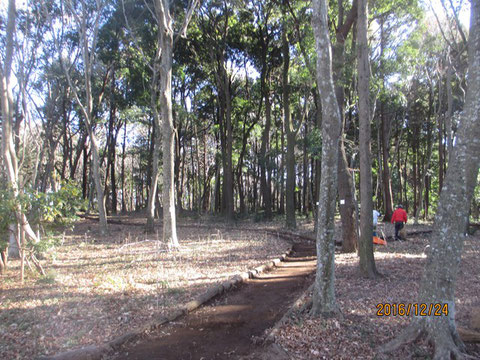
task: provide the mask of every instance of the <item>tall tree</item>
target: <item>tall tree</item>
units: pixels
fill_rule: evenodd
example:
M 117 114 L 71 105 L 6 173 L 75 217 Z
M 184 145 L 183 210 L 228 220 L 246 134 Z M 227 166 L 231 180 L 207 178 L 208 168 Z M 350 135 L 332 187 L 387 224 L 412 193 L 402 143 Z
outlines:
M 69 0 L 64 0 L 65 7 L 68 13 L 63 16 L 70 16 L 74 19 L 76 28 L 73 30 L 79 34 L 79 48 L 82 61 L 84 82 L 81 87 L 76 85 L 71 76 L 69 66 L 62 58 L 61 62 L 69 84 L 75 99 L 83 114 L 85 125 L 90 140 L 92 151 L 93 169 L 93 178 L 97 199 L 97 205 L 99 214 L 100 232 L 107 233 L 107 221 L 103 187 L 101 182 L 100 169 L 100 160 L 98 146 L 98 141 L 95 134 L 95 124 L 93 86 L 92 84 L 94 67 L 96 63 L 96 47 L 98 39 L 98 33 L 101 19 L 105 5 L 101 0 L 97 0 L 94 5 L 83 0 L 79 4 L 74 4 Z M 51 28 L 57 48 L 62 52 L 64 39 L 58 39 L 55 35 L 56 29 L 52 23 Z M 84 96 L 80 95 L 80 91 L 84 91 Z M 101 102 L 101 95 L 98 100 Z
M 234 220 L 234 198 L 233 149 L 234 134 L 233 103 L 233 93 L 232 86 L 233 76 L 229 70 L 228 63 L 233 60 L 230 56 L 230 37 L 231 26 L 236 23 L 234 8 L 229 7 L 226 1 L 215 3 L 210 3 L 203 8 L 204 14 L 203 19 L 209 21 L 203 21 L 202 26 L 205 36 L 208 40 L 208 53 L 214 68 L 213 73 L 215 81 L 217 97 L 217 101 L 218 137 L 220 141 L 221 152 L 219 158 L 223 167 L 222 191 L 220 199 L 220 176 L 215 182 L 215 200 L 228 221 Z M 216 175 L 221 175 L 218 171 Z
M 265 106 L 265 122 L 261 139 L 261 143 L 259 156 L 260 172 L 260 189 L 262 196 L 266 219 L 272 219 L 272 200 L 270 179 L 271 177 L 271 166 L 269 166 L 270 159 L 267 153 L 269 145 L 272 118 L 271 113 L 272 111 L 270 81 L 271 65 L 272 60 L 269 58 L 268 54 L 271 49 L 271 44 L 273 37 L 274 29 L 271 29 L 270 18 L 272 14 L 272 6 L 270 3 L 254 2 L 255 14 L 257 18 L 257 27 L 259 54 L 260 66 L 261 70 L 260 77 L 260 100 L 259 115 L 261 114 L 262 100 L 264 98 Z
M 158 66 L 159 86 L 158 93 L 160 97 L 161 116 L 163 123 L 163 132 L 162 136 L 163 140 L 163 240 L 172 246 L 179 247 L 176 230 L 175 197 L 174 168 L 175 151 L 174 146 L 175 129 L 173 121 L 171 84 L 173 55 L 174 38 L 173 23 L 170 11 L 170 1 L 166 0 L 154 0 L 155 17 L 158 28 L 157 38 L 160 61 L 154 64 Z M 185 16 L 183 24 L 179 34 L 185 37 L 187 27 L 191 19 L 194 10 L 197 4 L 197 0 L 193 0 Z M 159 152 L 159 141 L 160 135 L 156 135 L 156 147 L 155 151 Z M 151 193 L 156 193 L 156 180 L 155 182 L 155 188 L 152 184 Z M 159 133 L 160 127 L 158 121 L 157 116 L 157 133 Z
M 344 136 L 341 136 L 339 144 L 338 167 L 338 191 L 340 202 L 340 211 L 342 226 L 342 252 L 355 252 L 357 248 L 358 237 L 355 204 L 353 181 L 352 177 L 353 175 L 349 169 L 344 140 Z M 345 41 L 352 27 L 357 16 L 357 2 L 354 1 L 350 10 L 345 19 L 343 0 L 338 0 L 338 26 L 336 30 L 336 41 L 333 46 L 332 57 L 333 77 L 335 84 L 335 91 L 342 121 L 342 131 L 345 126 L 345 78 L 344 74 L 345 70 Z
M 155 51 L 150 69 L 152 72 L 152 76 L 150 86 L 150 105 L 153 117 L 152 142 L 150 148 L 151 158 L 151 166 L 149 180 L 149 189 L 147 203 L 147 219 L 145 231 L 152 234 L 154 231 L 155 209 L 155 203 L 157 198 L 159 171 L 160 150 L 162 146 L 162 134 L 160 130 L 162 128 L 161 119 L 161 115 L 159 109 L 159 91 L 161 87 L 160 84 L 160 71 L 162 60 L 162 44 L 163 38 L 160 32 L 161 27 L 157 24 L 158 27 Z M 158 19 L 157 22 L 162 19 Z
M 334 260 L 335 254 L 334 227 L 334 219 L 337 189 L 338 144 L 341 131 L 341 118 L 335 92 L 332 74 L 331 44 L 329 34 L 327 15 L 327 5 L 325 0 L 313 0 L 313 9 L 312 24 L 314 31 L 317 56 L 317 81 L 319 94 L 321 99 L 322 115 L 322 153 L 319 204 L 317 219 L 316 247 L 317 251 L 317 268 L 313 294 L 312 315 L 333 316 L 339 311 L 336 301 L 334 285 Z
M 468 84 L 465 106 L 450 159 L 440 199 L 424 273 L 422 277 L 419 293 L 419 303 L 434 304 L 438 303 L 448 305 L 448 315 L 442 316 L 422 316 L 414 317 L 410 324 L 400 335 L 381 349 L 390 352 L 407 343 L 415 340 L 424 335 L 434 345 L 434 359 L 464 358 L 463 352 L 465 348 L 458 334 L 455 322 L 455 286 L 460 264 L 465 234 L 465 227 L 468 220 L 471 199 L 470 195 L 476 185 L 480 162 L 480 5 L 480 1 L 472 0 L 471 6 L 470 29 L 468 43 L 468 56 L 469 62 L 467 78 Z
M 380 103 L 380 122 L 381 132 L 380 143 L 376 145 L 381 149 L 382 159 L 382 163 L 379 163 L 379 171 L 381 171 L 382 187 L 384 211 L 384 221 L 390 221 L 393 211 L 393 198 L 390 168 L 390 144 L 391 122 L 390 116 L 385 115 L 385 112 L 384 108 L 385 106 L 383 98 Z M 380 17 L 380 69 L 381 85 L 383 89 L 385 86 L 385 67 L 384 63 L 385 37 L 384 21 L 386 16 L 382 14 Z
M 373 224 L 372 175 L 371 150 L 371 127 L 369 79 L 370 78 L 369 55 L 367 33 L 367 19 L 368 13 L 367 0 L 358 0 L 357 36 L 358 80 L 358 91 L 359 131 L 360 173 L 360 191 L 361 201 L 360 224 L 361 232 L 359 244 L 360 270 L 365 276 L 372 277 L 376 276 L 376 271 L 373 253 L 373 244 L 372 240 Z
M 283 6 L 282 41 L 283 70 L 282 75 L 282 85 L 284 121 L 285 131 L 287 138 L 286 167 L 287 171 L 286 188 L 286 228 L 296 228 L 295 199 L 295 185 L 296 181 L 295 164 L 295 151 L 296 131 L 295 131 L 292 119 L 290 105 L 290 79 L 289 75 L 290 61 L 290 51 L 288 37 L 287 19 L 286 14 L 287 1 L 283 0 Z
M 15 110 L 15 106 L 13 96 L 12 72 L 14 49 L 14 40 L 16 29 L 16 11 L 15 0 L 9 0 L 8 5 L 8 15 L 5 31 L 5 47 L 2 51 L 0 62 L 0 97 L 2 116 L 2 148 L 3 166 L 5 167 L 8 184 L 12 191 L 15 198 L 18 199 L 22 191 L 19 181 L 19 168 L 14 139 L 13 120 Z M 20 232 L 17 236 L 17 241 L 20 250 L 25 239 L 25 235 L 34 242 L 39 241 L 31 227 L 25 214 L 25 209 L 22 208 L 20 201 L 16 201 L 15 210 L 15 216 Z M 22 262 L 24 257 L 23 251 L 20 251 Z M 22 282 L 23 280 L 23 265 L 22 267 Z

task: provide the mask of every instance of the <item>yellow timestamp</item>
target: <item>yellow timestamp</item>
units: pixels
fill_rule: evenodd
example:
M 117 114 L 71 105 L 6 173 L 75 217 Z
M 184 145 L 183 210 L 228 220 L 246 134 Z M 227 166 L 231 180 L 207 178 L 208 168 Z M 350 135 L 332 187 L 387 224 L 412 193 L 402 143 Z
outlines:
M 417 316 L 448 316 L 448 303 L 384 303 L 380 303 L 376 305 L 377 312 L 376 313 L 377 316 L 408 316 L 412 315 Z

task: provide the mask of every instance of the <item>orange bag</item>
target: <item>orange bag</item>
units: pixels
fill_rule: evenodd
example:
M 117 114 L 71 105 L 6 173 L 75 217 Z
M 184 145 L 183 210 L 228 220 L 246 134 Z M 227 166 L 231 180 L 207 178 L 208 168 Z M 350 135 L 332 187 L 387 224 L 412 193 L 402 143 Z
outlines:
M 386 240 L 384 240 L 376 236 L 373 236 L 373 242 L 374 244 L 385 245 L 387 244 Z

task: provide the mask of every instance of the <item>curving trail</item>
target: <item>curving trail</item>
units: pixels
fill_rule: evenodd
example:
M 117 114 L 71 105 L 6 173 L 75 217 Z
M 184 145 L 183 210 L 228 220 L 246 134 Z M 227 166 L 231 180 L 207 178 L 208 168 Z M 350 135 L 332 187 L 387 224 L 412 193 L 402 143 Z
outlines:
M 158 359 L 185 360 L 235 359 L 246 358 L 263 358 L 261 347 L 254 345 L 253 339 L 260 337 L 279 320 L 292 304 L 311 283 L 316 264 L 314 243 L 299 242 L 294 244 L 293 253 L 275 268 L 269 272 L 260 274 L 254 279 L 249 280 L 218 298 L 214 299 L 195 311 L 150 333 L 134 343 L 127 343 L 108 359 L 148 360 Z M 280 354 L 271 355 L 275 358 L 280 358 Z

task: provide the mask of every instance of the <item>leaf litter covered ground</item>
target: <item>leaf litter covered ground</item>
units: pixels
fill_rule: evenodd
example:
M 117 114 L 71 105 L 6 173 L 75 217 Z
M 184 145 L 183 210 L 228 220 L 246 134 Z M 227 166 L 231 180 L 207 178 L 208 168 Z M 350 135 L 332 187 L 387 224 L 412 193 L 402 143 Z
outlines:
M 420 234 L 411 237 L 406 241 L 391 242 L 384 246 L 375 246 L 375 259 L 377 268 L 384 276 L 374 280 L 365 279 L 358 274 L 358 257 L 354 254 L 336 254 L 336 293 L 338 303 L 344 316 L 343 320 L 331 319 L 327 320 L 313 319 L 306 315 L 296 319 L 292 322 L 282 326 L 276 341 L 288 352 L 292 359 L 369 359 L 382 358 L 377 352 L 377 348 L 395 337 L 409 322 L 410 318 L 399 316 L 377 316 L 377 303 L 415 303 L 426 256 L 424 252 L 429 242 L 428 235 Z M 457 326 L 471 328 L 472 309 L 480 307 L 480 235 L 470 236 L 466 240 L 456 292 L 456 318 Z M 383 357 L 387 359 L 429 359 L 433 351 L 426 342 L 419 342 L 405 347 L 401 350 Z M 467 344 L 467 350 L 472 357 L 480 359 L 480 344 Z M 429 228 L 424 226 L 409 227 L 407 231 L 421 231 Z
M 63 244 L 57 248 L 53 258 L 46 260 L 49 275 L 43 279 L 31 274 L 23 287 L 17 283 L 13 274 L 18 273 L 18 268 L 12 267 L 0 283 L 0 358 L 10 359 L 23 358 L 29 359 L 40 354 L 48 354 L 89 344 L 101 343 L 173 310 L 180 304 L 190 300 L 210 286 L 238 273 L 254 267 L 284 252 L 291 245 L 275 236 L 268 236 L 250 223 L 237 225 L 231 228 L 207 221 L 200 223 L 185 221 L 179 226 L 179 237 L 183 247 L 177 252 L 168 252 L 155 235 L 144 236 L 140 225 L 144 220 L 137 218 L 118 218 L 123 222 L 137 225 L 111 224 L 109 237 L 103 238 L 94 234 L 95 222 L 86 220 L 76 226 L 75 230 L 64 237 Z M 375 255 L 377 268 L 385 276 L 375 280 L 364 279 L 358 275 L 358 258 L 353 254 L 336 254 L 336 291 L 338 301 L 344 316 L 343 320 L 319 320 L 304 316 L 279 328 L 276 342 L 287 351 L 292 359 L 368 359 L 381 358 L 376 352 L 378 346 L 393 338 L 410 320 L 405 317 L 380 317 L 376 315 L 378 303 L 412 303 L 416 301 L 419 282 L 425 260 L 424 250 L 428 243 L 427 235 L 421 234 L 409 238 L 409 242 L 391 242 L 385 247 L 377 245 Z M 469 328 L 471 309 L 480 307 L 480 261 L 480 236 L 468 237 L 466 244 L 457 286 L 457 325 Z M 400 359 L 406 358 L 427 359 L 431 353 L 426 342 L 414 344 L 386 357 Z M 480 359 L 480 345 L 468 345 L 469 354 Z M 302 232 L 311 235 L 311 223 L 305 223 Z M 409 227 L 409 231 L 426 230 L 429 226 Z
M 169 251 L 161 241 L 161 227 L 160 234 L 147 235 L 143 234 L 143 218 L 117 218 L 116 224 L 110 225 L 109 235 L 104 237 L 95 233 L 97 226 L 95 221 L 86 219 L 77 224 L 73 231 L 68 231 L 59 239 L 61 244 L 42 261 L 47 271 L 46 278 L 27 271 L 26 284 L 19 284 L 19 261 L 11 261 L 9 270 L 0 279 L 0 359 L 31 359 L 37 356 L 104 342 L 171 312 L 181 304 L 188 302 L 213 285 L 264 263 L 288 250 L 291 245 L 278 237 L 259 231 L 245 230 L 241 227 L 227 228 L 221 224 L 183 220 L 177 230 L 181 246 L 178 251 Z

